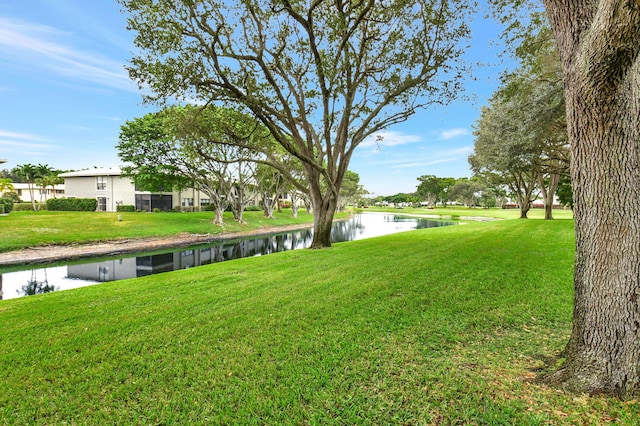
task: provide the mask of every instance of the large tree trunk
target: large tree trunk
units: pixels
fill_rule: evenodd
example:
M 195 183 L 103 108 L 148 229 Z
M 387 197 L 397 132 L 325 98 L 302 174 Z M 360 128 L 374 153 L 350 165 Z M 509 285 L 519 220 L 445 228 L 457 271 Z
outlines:
M 271 194 L 267 193 L 264 193 L 263 198 L 263 209 L 264 207 L 263 213 L 264 217 L 271 219 L 273 219 L 273 213 L 275 209 L 277 201 L 277 198 Z
M 337 200 L 335 195 L 331 192 L 323 193 L 322 188 L 319 181 L 311 181 L 310 186 L 311 186 L 309 195 L 313 206 L 314 222 L 314 227 L 313 238 L 310 249 L 319 249 L 331 246 L 331 231 L 334 217 L 337 207 Z
M 546 220 L 553 220 L 553 208 L 554 196 L 558 186 L 559 179 L 559 175 L 555 173 L 549 174 L 547 185 L 545 185 L 544 178 L 541 174 L 540 181 L 540 186 L 542 193 L 544 204 L 545 211 L 544 218 Z
M 336 201 L 331 197 L 326 197 L 319 204 L 319 206 L 314 204 L 313 210 L 314 214 L 314 228 L 313 239 L 310 249 L 316 249 L 331 247 L 331 231 L 334 217 L 337 205 Z
M 519 207 L 520 215 L 520 219 L 527 219 L 528 212 L 531 207 L 530 194 L 526 191 L 519 190 L 515 193 L 517 193 L 517 199 Z
M 566 363 L 550 379 L 572 390 L 628 397 L 640 396 L 640 76 L 640 4 L 636 1 L 544 0 L 558 43 L 564 71 L 569 138 L 571 145 L 571 168 L 574 202 L 576 245 L 574 284 L 575 291 L 572 335 L 565 351 Z
M 212 224 L 222 226 L 224 225 L 223 216 L 225 208 L 225 207 L 219 204 L 214 204 L 214 217 L 212 221 Z

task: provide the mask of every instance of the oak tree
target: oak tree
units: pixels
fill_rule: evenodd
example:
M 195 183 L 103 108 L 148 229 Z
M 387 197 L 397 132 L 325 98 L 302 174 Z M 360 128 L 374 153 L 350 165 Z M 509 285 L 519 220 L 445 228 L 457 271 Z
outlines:
M 550 381 L 579 392 L 601 393 L 628 398 L 640 396 L 640 243 L 640 2 L 636 0 L 491 0 L 504 8 L 505 16 L 511 14 L 513 4 L 543 5 L 552 28 L 562 68 L 570 157 L 576 244 L 574 275 L 574 304 L 572 333 L 564 352 L 565 361 L 559 370 L 550 377 Z
M 640 395 L 640 249 L 640 0 L 543 0 L 557 43 L 563 71 L 569 140 L 571 147 L 571 164 L 576 240 L 573 329 L 566 351 L 566 362 L 553 379 L 571 388 L 581 391 L 631 397 Z
M 354 151 L 363 140 L 392 125 L 407 120 L 418 108 L 445 103 L 458 93 L 463 64 L 457 60 L 463 48 L 461 43 L 468 35 L 467 18 L 475 3 L 461 0 L 366 0 L 357 2 L 345 0 L 225 0 L 118 0 L 129 13 L 129 28 L 136 33 L 135 43 L 139 50 L 129 66 L 130 76 L 139 83 L 147 101 L 178 102 L 187 100 L 204 104 L 220 104 L 249 113 L 263 124 L 282 147 L 302 163 L 307 183 L 300 190 L 309 194 L 314 212 L 314 248 L 329 247 L 331 227 L 344 177 Z M 288 178 L 286 167 L 273 160 L 272 165 Z

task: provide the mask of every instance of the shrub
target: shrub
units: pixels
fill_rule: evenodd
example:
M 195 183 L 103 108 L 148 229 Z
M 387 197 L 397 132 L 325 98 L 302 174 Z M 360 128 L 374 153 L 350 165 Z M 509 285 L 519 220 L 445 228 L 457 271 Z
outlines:
M 19 203 L 15 203 L 14 206 L 13 211 L 33 211 L 33 205 L 30 203 L 26 203 L 23 202 Z M 36 203 L 36 206 L 39 211 L 42 210 L 47 210 L 47 207 L 45 203 Z
M 153 212 L 155 213 L 159 213 L 163 211 L 159 208 L 153 208 Z
M 247 206 L 244 211 L 249 211 L 247 212 L 256 211 L 260 211 L 264 210 L 259 206 L 255 205 L 249 205 L 251 206 Z
M 135 206 L 133 205 L 118 205 L 116 208 L 117 212 L 135 212 Z
M 10 213 L 13 209 L 14 205 L 13 200 L 9 198 L 0 198 L 0 204 L 2 211 L 0 211 L 0 214 Z
M 51 199 L 47 200 L 47 209 L 51 211 L 96 211 L 97 207 L 97 200 L 88 198 L 59 198 L 57 199 Z
M 7 198 L 11 199 L 14 203 L 20 203 L 21 201 L 20 197 L 19 196 L 16 192 L 4 192 L 0 197 L 1 198 Z

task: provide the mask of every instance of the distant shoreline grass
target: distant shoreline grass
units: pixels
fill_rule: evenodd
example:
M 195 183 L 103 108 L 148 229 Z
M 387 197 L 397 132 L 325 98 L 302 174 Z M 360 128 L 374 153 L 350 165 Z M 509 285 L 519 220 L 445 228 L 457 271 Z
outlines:
M 177 272 L 0 302 L 0 419 L 2 424 L 372 424 L 507 424 L 530 425 L 557 424 L 637 424 L 640 404 L 607 398 L 567 394 L 535 383 L 534 378 L 549 367 L 564 345 L 570 330 L 572 295 L 573 221 L 507 220 L 415 231 L 336 245 L 321 251 L 301 250 L 233 261 Z
M 312 224 L 313 216 L 303 211 L 299 212 L 298 217 L 293 219 L 290 211 L 274 212 L 274 219 L 265 218 L 262 212 L 244 212 L 245 224 L 240 224 L 233 220 L 231 213 L 224 213 L 225 226 L 212 225 L 213 213 L 209 212 L 187 213 L 124 213 L 98 212 L 13 212 L 9 215 L 0 218 L 0 253 L 30 247 L 54 244 L 86 243 L 120 239 L 172 236 L 182 233 L 217 235 L 226 232 L 250 232 L 264 227 L 281 226 L 300 224 Z
M 443 217 L 484 217 L 504 219 L 518 219 L 520 215 L 519 209 L 504 209 L 492 208 L 488 209 L 482 208 L 470 208 L 459 206 L 448 206 L 450 207 L 422 208 L 405 207 L 401 208 L 387 207 L 370 207 L 363 210 L 380 211 L 401 214 L 409 214 L 432 215 Z M 555 219 L 573 219 L 573 212 L 569 209 L 554 209 L 552 213 Z M 531 208 L 528 213 L 529 219 L 544 219 L 544 209 L 538 208 Z

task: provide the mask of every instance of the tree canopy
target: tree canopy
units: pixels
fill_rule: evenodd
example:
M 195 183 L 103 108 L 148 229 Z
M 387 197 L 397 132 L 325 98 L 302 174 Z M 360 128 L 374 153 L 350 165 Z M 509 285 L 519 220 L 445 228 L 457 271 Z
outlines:
M 392 0 L 383 3 L 373 0 L 359 2 L 320 0 L 305 2 L 254 0 L 225 1 L 119 0 L 129 14 L 129 28 L 136 32 L 135 42 L 140 51 L 132 60 L 129 70 L 131 77 L 138 82 L 147 100 L 165 102 L 193 100 L 206 104 L 219 103 L 252 115 L 270 131 L 273 138 L 292 156 L 302 162 L 314 213 L 314 249 L 330 245 L 330 230 L 342 183 L 354 150 L 366 138 L 391 125 L 404 121 L 418 109 L 434 103 L 446 103 L 457 94 L 463 66 L 457 59 L 462 49 L 461 40 L 468 36 L 467 16 L 472 10 L 472 3 L 460 0 L 447 1 L 425 0 L 416 1 Z M 286 168 L 274 162 L 282 174 L 286 174 Z
M 475 175 L 489 183 L 507 185 L 520 206 L 522 218 L 526 218 L 532 201 L 537 197 L 537 190 L 542 192 L 546 207 L 545 218 L 551 219 L 554 197 L 560 176 L 568 174 L 569 155 L 564 96 L 559 58 L 548 24 L 540 18 L 536 21 L 538 26 L 534 32 L 527 35 L 517 53 L 520 60 L 520 67 L 502 76 L 502 85 L 491 98 L 488 106 L 483 107 L 475 131 L 474 152 L 468 160 Z
M 170 108 L 128 121 L 121 128 L 120 139 L 117 146 L 120 158 L 129 164 L 122 169 L 142 190 L 163 191 L 191 186 L 209 195 L 215 214 L 213 223 L 222 224 L 222 213 L 230 204 L 234 205 L 235 218 L 242 222 L 242 210 L 246 204 L 244 196 L 244 188 L 253 177 L 255 170 L 254 163 L 260 159 L 256 152 L 235 145 L 229 140 L 240 140 L 245 144 L 254 146 L 273 145 L 268 132 L 260 131 L 254 120 L 247 116 L 226 108 L 185 106 Z

